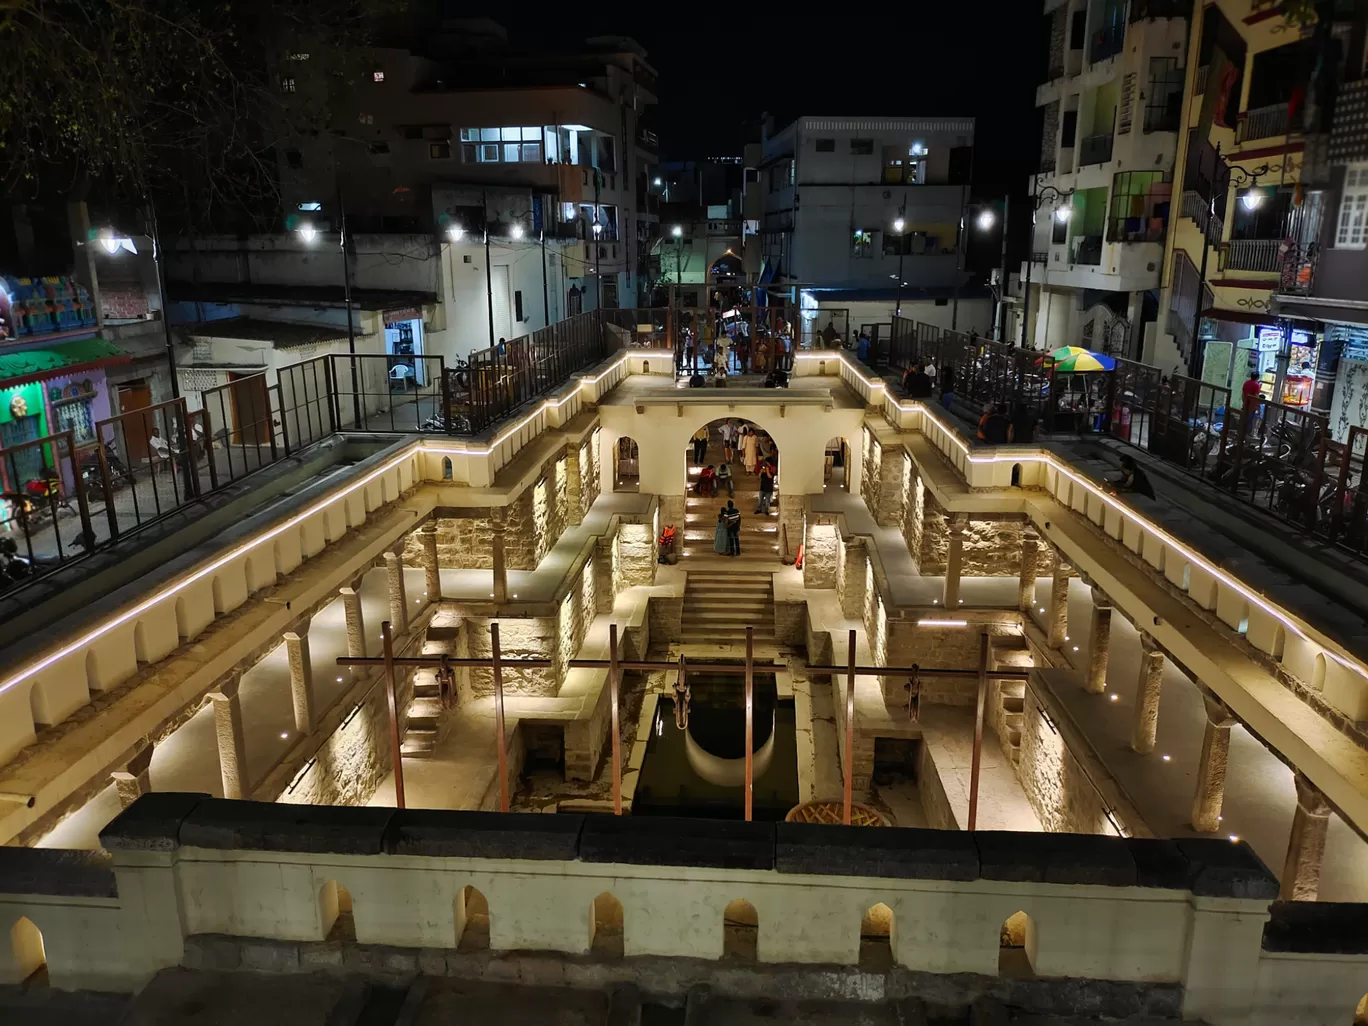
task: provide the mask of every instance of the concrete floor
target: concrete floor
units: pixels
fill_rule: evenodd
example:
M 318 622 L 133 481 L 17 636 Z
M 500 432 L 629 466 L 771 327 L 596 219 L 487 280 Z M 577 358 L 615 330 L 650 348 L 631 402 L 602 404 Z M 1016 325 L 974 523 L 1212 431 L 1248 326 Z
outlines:
M 1206 719 L 1199 690 L 1173 662 L 1165 661 L 1155 753 L 1141 756 L 1130 748 L 1141 655 L 1138 631 L 1122 616 L 1112 612 L 1106 694 L 1096 696 L 1081 689 L 1065 689 L 1059 697 L 1148 824 L 1160 836 L 1196 836 L 1189 822 Z M 1247 841 L 1275 874 L 1281 874 L 1295 808 L 1293 772 L 1240 724 L 1233 726 L 1221 832 Z M 1368 901 L 1368 845 L 1338 817 L 1331 815 L 1319 898 L 1329 901 Z M 1064 649 L 1076 668 L 1087 668 L 1090 648 L 1091 590 L 1075 578 L 1069 587 L 1069 640 Z M 1038 579 L 1033 618 L 1045 630 L 1041 607 L 1049 608 L 1050 578 Z

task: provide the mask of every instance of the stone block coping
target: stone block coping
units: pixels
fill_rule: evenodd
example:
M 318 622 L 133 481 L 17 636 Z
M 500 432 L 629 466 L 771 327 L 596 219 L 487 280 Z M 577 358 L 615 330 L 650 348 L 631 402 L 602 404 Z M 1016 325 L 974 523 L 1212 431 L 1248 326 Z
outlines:
M 102 851 L 68 850 L 11 846 L 0 846 L 0 892 L 7 893 L 83 897 L 117 897 L 117 889 L 109 853 Z
M 1264 929 L 1262 944 L 1264 951 L 1298 953 L 1368 954 L 1368 917 L 1362 904 L 1307 901 L 1275 901 L 1270 908 L 1270 919 Z
M 1132 886 L 1188 891 L 1200 897 L 1276 900 L 1279 884 L 1246 843 L 1214 838 L 1153 839 L 1077 834 L 887 828 L 582 814 L 566 815 L 294 805 L 215 799 L 205 795 L 162 792 L 142 797 L 107 826 L 100 840 L 110 850 L 172 851 L 181 845 L 224 850 L 574 861 L 593 863 L 776 871 L 780 873 L 969 881 L 978 879 L 1071 885 Z M 86 853 L 0 849 L 0 879 L 31 880 L 16 893 L 61 893 L 43 887 L 104 886 L 93 873 L 106 871 Z M 1364 952 L 1368 952 L 1368 905 L 1345 905 L 1363 919 Z M 1287 930 L 1303 921 L 1289 917 Z

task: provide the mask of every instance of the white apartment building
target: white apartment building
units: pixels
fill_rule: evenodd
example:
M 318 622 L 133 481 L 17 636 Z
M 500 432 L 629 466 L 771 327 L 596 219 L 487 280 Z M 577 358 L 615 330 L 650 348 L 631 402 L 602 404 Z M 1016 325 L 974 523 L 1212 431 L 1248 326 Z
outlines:
M 1029 276 L 1027 331 L 1022 331 L 1022 308 L 1015 307 L 1008 335 L 1040 350 L 1078 344 L 1120 355 L 1137 355 L 1146 330 L 1153 331 L 1154 303 L 1146 307 L 1145 295 L 1159 289 L 1181 114 L 1190 3 L 1172 0 L 1045 0 L 1044 9 L 1050 28 L 1048 80 L 1036 90 L 1042 125 L 1040 171 L 1029 184 L 1035 203 L 1035 223 L 1029 262 L 1021 267 L 1022 282 Z
M 658 218 L 646 210 L 649 175 L 657 160 L 655 135 L 641 126 L 642 115 L 655 103 L 656 77 L 639 45 L 623 37 L 589 39 L 583 51 L 566 54 L 512 53 L 500 26 L 482 22 L 453 26 L 452 40 L 430 42 L 431 57 L 409 49 L 375 49 L 358 79 L 344 86 L 311 78 L 308 54 L 293 54 L 280 81 L 287 105 L 326 104 L 332 132 L 287 136 L 277 149 L 287 237 L 311 230 L 310 248 L 282 239 L 273 249 L 314 248 L 316 259 L 293 259 L 270 277 L 271 284 L 328 288 L 321 301 L 342 313 L 343 269 L 338 240 L 343 211 L 354 242 L 350 273 L 353 292 L 370 293 L 370 307 L 421 308 L 420 324 L 403 326 L 416 352 L 453 359 L 596 306 L 637 306 Z M 195 269 L 188 251 L 173 272 L 178 298 L 190 299 L 216 282 L 230 281 L 239 302 L 251 299 L 252 263 L 260 263 L 258 242 L 254 252 L 206 277 L 203 259 Z

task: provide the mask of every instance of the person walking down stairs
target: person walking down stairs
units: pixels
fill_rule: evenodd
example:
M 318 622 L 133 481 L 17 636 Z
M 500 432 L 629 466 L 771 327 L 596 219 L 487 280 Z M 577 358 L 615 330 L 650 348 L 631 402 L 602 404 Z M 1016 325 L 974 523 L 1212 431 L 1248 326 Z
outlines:
M 692 437 L 695 464 L 701 466 L 705 459 L 709 438 L 709 433 L 707 425 L 704 425 L 695 432 Z
M 759 494 L 755 514 L 760 515 L 769 515 L 770 507 L 772 501 L 774 484 L 774 471 L 772 466 L 767 460 L 761 462 L 759 466 Z

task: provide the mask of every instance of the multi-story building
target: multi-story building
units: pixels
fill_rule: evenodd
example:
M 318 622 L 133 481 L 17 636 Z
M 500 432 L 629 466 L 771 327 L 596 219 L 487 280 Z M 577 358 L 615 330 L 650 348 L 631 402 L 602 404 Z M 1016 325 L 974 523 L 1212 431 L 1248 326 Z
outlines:
M 277 152 L 287 228 L 305 229 L 306 237 L 256 243 L 256 248 L 312 249 L 320 255 L 312 260 L 293 258 L 276 285 L 327 286 L 329 306 L 341 307 L 344 270 L 335 244 L 344 213 L 349 232 L 377 259 L 354 262 L 352 288 L 405 289 L 431 297 L 413 334 L 419 351 L 456 358 L 595 306 L 636 306 L 657 219 L 648 208 L 648 185 L 658 143 L 642 119 L 655 101 L 656 77 L 639 45 L 624 37 L 599 37 L 570 53 L 529 53 L 510 50 L 504 29 L 490 21 L 451 22 L 413 47 L 370 50 L 354 80 L 340 85 L 321 69 L 313 75 L 307 52 L 292 55 L 280 80 L 286 107 L 307 111 L 323 104 L 331 131 L 283 134 Z M 217 279 L 192 263 L 188 249 L 175 275 L 184 283 L 174 291 L 188 299 Z M 251 301 L 250 275 L 226 270 L 241 301 Z
M 766 274 L 779 282 L 819 283 L 841 297 L 841 302 L 876 303 L 885 322 L 899 304 L 905 317 L 916 303 L 918 319 L 939 323 L 934 304 L 945 305 L 963 278 L 960 230 L 970 182 L 974 137 L 973 118 L 836 118 L 800 117 L 776 131 L 768 121 L 762 135 L 762 155 L 757 184 L 764 197 L 760 231 Z
M 1028 277 L 1024 331 L 1019 309 L 1008 336 L 1043 350 L 1076 343 L 1121 354 L 1137 353 L 1146 327 L 1146 295 L 1158 287 L 1171 198 L 1187 46 L 1188 3 L 1111 0 L 1045 0 L 1050 42 L 1047 78 L 1035 95 L 1042 122 L 1040 169 L 1030 183 L 1033 229 L 1028 262 L 1021 269 L 1023 283 Z
M 1315 363 L 1311 407 L 1328 413 L 1329 429 L 1336 442 L 1349 442 L 1351 433 L 1368 425 L 1368 255 L 1368 85 L 1365 64 L 1363 21 L 1368 18 L 1368 9 L 1361 12 L 1358 33 L 1348 21 L 1326 24 L 1319 39 L 1337 59 L 1322 64 L 1322 73 L 1307 84 L 1315 103 L 1306 120 L 1304 161 L 1300 177 L 1304 192 L 1301 213 L 1281 253 L 1281 277 L 1273 296 L 1273 313 L 1289 320 L 1292 331 L 1320 337 L 1320 354 Z M 1362 451 L 1357 438 L 1350 449 Z
M 1281 280 L 1284 244 L 1309 212 L 1301 183 L 1305 144 L 1306 88 L 1317 53 L 1311 29 L 1303 30 L 1280 6 L 1258 0 L 1216 0 L 1191 22 L 1182 116 L 1185 132 L 1179 143 L 1174 186 L 1175 214 L 1170 220 L 1161 301 L 1161 327 L 1147 360 L 1237 391 L 1250 372 L 1260 375 L 1266 397 L 1305 407 L 1312 403 L 1312 383 L 1320 357 L 1319 339 L 1310 334 L 1285 333 L 1272 308 L 1272 293 Z

